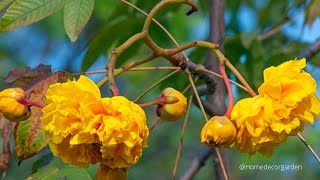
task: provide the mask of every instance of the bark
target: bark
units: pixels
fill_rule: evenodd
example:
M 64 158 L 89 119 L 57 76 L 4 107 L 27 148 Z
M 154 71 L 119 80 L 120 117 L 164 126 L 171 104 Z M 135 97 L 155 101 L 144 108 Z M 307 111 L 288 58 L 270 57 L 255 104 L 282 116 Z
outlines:
M 209 9 L 210 13 L 210 30 L 209 41 L 215 43 L 219 44 L 221 50 L 223 53 L 223 46 L 225 25 L 224 21 L 225 5 L 225 0 L 211 0 Z M 226 112 L 225 95 L 225 85 L 222 79 L 216 78 L 216 88 L 215 92 L 211 95 L 207 95 L 207 100 L 209 105 L 214 107 L 214 112 L 210 115 L 222 115 Z M 218 65 L 218 60 L 211 50 L 210 50 L 206 64 L 207 68 L 215 72 L 219 72 Z M 224 178 L 223 173 L 219 164 L 219 161 L 214 152 L 214 159 L 213 161 L 215 169 L 216 175 L 216 179 L 220 180 Z M 219 148 L 228 177 L 229 177 L 229 170 L 228 153 L 227 149 L 221 149 Z

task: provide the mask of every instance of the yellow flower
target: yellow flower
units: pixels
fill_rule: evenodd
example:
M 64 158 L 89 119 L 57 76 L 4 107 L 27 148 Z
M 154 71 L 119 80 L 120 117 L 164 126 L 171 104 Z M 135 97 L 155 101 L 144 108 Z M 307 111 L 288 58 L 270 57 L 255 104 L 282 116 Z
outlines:
M 302 131 L 305 124 L 312 123 L 317 119 L 320 112 L 320 102 L 318 98 L 315 94 L 316 88 L 316 82 L 310 75 L 302 70 L 306 64 L 305 59 L 300 60 L 294 60 L 286 62 L 276 67 L 267 68 L 264 72 L 264 82 L 259 88 L 259 95 L 252 98 L 247 98 L 239 101 L 234 107 L 231 114 L 231 120 L 235 122 L 238 134 L 234 144 L 235 149 L 252 155 L 258 152 L 268 156 L 272 155 L 275 147 L 281 144 L 289 136 L 295 135 L 300 131 Z
M 126 168 L 122 169 L 117 168 L 113 169 L 107 166 L 101 165 L 100 166 L 97 170 L 96 175 L 96 180 L 126 180 L 127 178 L 128 173 Z
M 19 121 L 24 118 L 26 117 L 23 117 L 27 114 L 28 110 L 27 106 L 24 105 L 17 102 L 25 98 L 25 91 L 20 88 L 9 88 L 0 92 L 0 115 L 4 115 L 8 120 L 15 121 Z
M 175 103 L 161 104 L 158 105 L 157 110 L 157 114 L 161 119 L 171 121 L 175 121 L 181 117 L 185 112 L 187 104 L 186 99 L 184 95 L 178 91 L 174 89 L 169 87 L 170 88 L 167 88 L 163 91 L 161 96 L 164 97 L 168 97 L 166 98 L 174 100 L 177 98 L 179 101 Z
M 255 154 L 257 151 L 265 155 L 272 155 L 274 147 L 278 145 L 286 139 L 286 133 L 276 133 L 271 129 L 271 125 L 274 120 L 274 115 L 273 102 L 270 98 L 259 95 L 252 98 L 243 99 L 237 102 L 232 111 L 231 116 L 231 121 L 234 121 L 236 126 L 237 132 L 237 136 L 234 144 L 234 148 L 242 152 L 246 152 L 251 155 Z
M 49 86 L 46 95 L 46 101 L 47 105 L 43 109 L 43 116 L 41 120 L 44 129 L 50 140 L 49 144 L 53 154 L 60 157 L 64 162 L 74 164 L 83 167 L 99 162 L 112 168 L 122 168 L 127 167 L 137 162 L 142 154 L 142 149 L 146 146 L 146 142 L 149 132 L 146 122 L 146 116 L 141 107 L 122 96 L 118 96 L 110 98 L 102 98 L 98 87 L 89 79 L 82 75 L 78 81 L 71 81 L 61 84 L 59 83 Z M 75 154 L 82 154 L 82 157 L 75 156 Z
M 63 139 L 74 135 L 80 131 L 81 129 L 86 127 L 86 124 L 83 123 L 83 117 L 90 112 L 86 109 L 89 104 L 94 103 L 100 100 L 101 96 L 100 91 L 94 82 L 84 76 L 81 76 L 78 81 L 69 81 L 65 83 L 57 83 L 50 85 L 46 93 L 46 97 L 45 102 L 47 106 L 42 109 L 43 113 L 43 117 L 41 119 L 44 129 L 51 140 L 52 139 L 53 143 L 60 143 Z
M 140 158 L 142 154 L 142 149 L 146 147 L 146 141 L 149 135 L 149 130 L 146 124 L 146 117 L 145 113 L 141 107 L 125 98 L 126 97 L 118 96 L 115 97 L 102 99 L 103 111 L 98 113 L 101 114 L 101 118 L 98 119 L 98 122 L 102 122 L 96 132 L 92 132 L 93 127 L 89 133 L 89 129 L 84 129 L 83 132 L 85 134 L 96 134 L 101 142 L 102 146 L 101 147 L 102 157 L 104 160 L 103 164 L 108 166 L 112 168 L 124 168 L 129 166 L 137 162 Z M 81 133 L 78 134 L 81 136 Z
M 217 147 L 227 147 L 231 145 L 234 141 L 236 136 L 236 129 L 231 121 L 225 116 L 213 116 L 204 126 L 202 129 L 201 134 L 201 143 L 202 143 L 210 147 L 212 146 Z
M 86 168 L 90 164 L 94 164 L 98 162 L 102 161 L 102 156 L 100 151 L 99 144 L 87 144 L 71 145 L 70 142 L 70 138 L 71 137 L 63 139 L 59 144 L 54 143 L 51 141 L 49 141 L 49 146 L 51 151 L 54 155 L 59 157 L 64 163 L 76 165 L 80 167 Z
M 300 60 L 291 60 L 280 65 L 276 67 L 272 67 L 268 68 L 264 71 L 264 80 L 263 84 L 259 88 L 259 94 L 266 95 L 276 102 L 274 103 L 275 109 L 274 115 L 276 116 L 276 119 L 281 119 L 281 121 L 274 121 L 271 127 L 274 131 L 279 132 L 285 131 L 287 134 L 296 135 L 299 130 L 302 129 L 304 124 L 309 123 L 313 123 L 317 119 L 320 112 L 320 102 L 318 98 L 315 94 L 316 90 L 316 82 L 310 74 L 302 70 L 306 66 L 306 62 L 305 58 Z
M 270 67 L 264 70 L 264 81 L 258 90 L 261 95 L 265 94 L 275 100 L 280 101 L 283 105 L 292 107 L 294 106 L 303 99 L 315 93 L 316 89 L 316 82 L 309 73 L 305 72 L 302 69 L 306 66 L 306 62 L 305 58 L 300 60 L 291 60 L 284 63 L 276 67 Z

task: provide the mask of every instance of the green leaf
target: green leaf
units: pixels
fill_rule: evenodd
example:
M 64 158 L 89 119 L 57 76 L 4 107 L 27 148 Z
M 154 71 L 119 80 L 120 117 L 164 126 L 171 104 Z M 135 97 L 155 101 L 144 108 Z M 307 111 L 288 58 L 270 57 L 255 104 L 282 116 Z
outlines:
M 71 180 L 78 180 L 83 179 L 88 180 L 92 180 L 91 176 L 89 174 L 85 169 L 77 167 L 78 166 L 68 165 L 64 167 L 59 171 L 60 175 L 64 176 L 64 179 Z
M 38 171 L 38 169 L 39 169 L 49 164 L 53 158 L 53 154 L 51 153 L 49 153 L 42 156 L 42 157 L 33 163 L 32 168 L 32 173 L 34 173 Z
M 74 43 L 77 39 L 80 33 L 90 18 L 91 15 L 94 8 L 94 5 L 95 1 L 93 0 L 66 0 L 65 6 L 64 9 L 64 26 L 67 33 L 71 41 Z
M 28 180 L 54 180 L 58 179 L 73 180 L 92 180 L 91 176 L 89 174 L 86 170 L 87 169 L 80 168 L 76 166 L 70 165 L 62 165 L 58 159 L 53 159 L 50 164 L 44 167 L 39 169 L 38 171 L 27 178 L 25 179 Z
M 26 180 L 52 180 L 61 179 L 63 178 L 59 178 L 59 163 L 55 162 L 53 162 L 48 165 L 38 170 L 37 172 L 26 178 Z
M 131 36 L 135 34 L 135 32 L 139 32 L 143 24 L 142 18 L 128 17 L 125 16 L 113 21 L 111 24 L 111 22 L 99 32 L 97 33 L 93 39 L 89 43 L 85 58 L 84 59 L 81 66 L 81 71 L 86 71 L 93 64 L 94 64 L 99 56 L 104 53 L 113 46 L 117 47 L 118 46 L 124 42 Z M 124 62 L 123 60 L 122 63 Z
M 258 35 L 260 31 L 261 30 L 257 29 L 253 31 L 248 33 L 244 33 L 240 34 L 241 43 L 243 44 L 243 47 L 246 47 L 244 48 L 249 49 L 252 45 Z
M 0 24 L 0 31 L 10 31 L 16 28 L 24 26 L 33 23 L 42 19 L 54 13 L 59 10 L 64 6 L 65 2 L 65 0 L 17 0 L 9 6 L 9 8 L 1 19 Z
M 17 123 L 14 136 L 16 148 L 17 158 L 18 156 L 19 163 L 24 160 L 29 158 L 39 153 L 47 144 L 48 140 L 44 132 L 41 127 L 40 117 L 42 116 L 41 108 L 32 106 L 31 108 L 31 113 L 30 117 L 26 121 L 22 121 Z M 45 93 L 48 87 L 52 84 L 58 82 L 63 82 L 67 81 L 70 77 L 69 73 L 60 71 L 55 73 L 51 76 L 39 82 L 33 87 L 28 90 L 25 94 L 30 94 L 29 99 L 33 101 L 39 102 L 43 102 L 45 97 Z
M 0 3 L 0 12 L 8 7 L 10 4 L 14 2 L 14 0 L 2 0 Z

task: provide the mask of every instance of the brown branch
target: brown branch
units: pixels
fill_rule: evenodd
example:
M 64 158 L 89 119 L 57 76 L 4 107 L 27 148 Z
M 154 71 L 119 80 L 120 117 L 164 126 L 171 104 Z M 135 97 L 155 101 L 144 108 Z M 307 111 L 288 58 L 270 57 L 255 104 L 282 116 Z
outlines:
M 210 24 L 210 28 L 209 41 L 216 44 L 219 44 L 220 48 L 219 48 L 222 53 L 223 51 L 224 32 L 225 28 L 224 16 L 225 10 L 225 0 L 211 0 L 209 8 L 210 12 L 209 19 Z M 211 95 L 207 95 L 207 100 L 211 107 L 215 107 L 212 115 L 222 115 L 226 112 L 225 95 L 225 88 L 224 81 L 221 79 L 215 78 L 217 84 L 215 92 Z M 223 161 L 220 163 L 216 154 L 213 161 L 216 177 L 217 180 L 226 179 L 225 175 L 223 173 L 223 169 L 221 165 L 222 163 L 227 173 L 227 177 L 229 177 L 230 168 L 229 165 L 227 153 L 227 149 L 218 149 L 218 150 L 222 156 Z M 219 72 L 219 61 L 217 57 L 209 50 L 208 60 L 207 58 L 206 67 L 210 70 L 215 72 Z
M 297 58 L 299 59 L 304 58 L 309 59 L 316 55 L 318 52 L 319 54 L 320 48 L 320 39 L 317 39 L 314 43 L 305 49 L 299 54 Z
M 191 164 L 191 166 L 187 172 L 182 176 L 181 180 L 191 180 L 201 168 L 203 166 L 204 166 L 207 160 L 210 156 L 212 153 L 213 155 L 214 149 L 212 148 L 205 148 L 207 149 L 202 149 L 192 161 Z

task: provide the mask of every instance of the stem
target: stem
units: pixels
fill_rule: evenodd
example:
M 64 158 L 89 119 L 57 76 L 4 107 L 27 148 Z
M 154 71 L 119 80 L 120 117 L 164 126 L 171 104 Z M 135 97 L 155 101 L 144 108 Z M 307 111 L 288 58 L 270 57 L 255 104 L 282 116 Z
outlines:
M 179 47 L 179 44 L 178 43 L 166 28 L 161 25 L 156 19 L 152 18 L 152 20 L 159 28 L 163 30 L 176 46 Z M 125 0 L 120 0 L 124 3 L 130 6 L 138 11 L 147 17 L 148 17 L 148 14 L 144 11 L 133 4 Z M 189 60 L 186 54 L 184 53 L 186 52 L 182 52 L 183 56 L 188 60 Z
M 318 162 L 320 165 L 320 159 L 316 152 L 315 152 L 311 146 L 311 145 L 308 144 L 304 138 L 299 132 L 297 135 L 300 139 L 310 151 Z
M 214 52 L 217 56 L 220 62 L 221 64 L 221 62 L 225 63 L 228 67 L 236 76 L 252 96 L 256 96 L 257 95 L 250 86 L 247 82 L 243 77 L 241 74 L 230 62 L 222 53 L 218 48 L 212 50 L 214 51 Z
M 190 83 L 193 90 L 193 92 L 195 95 L 200 108 L 203 116 L 207 123 L 208 119 L 206 113 L 204 109 L 200 98 L 197 91 L 194 83 L 190 73 L 188 69 L 186 69 L 185 72 L 186 72 Z
M 152 54 L 150 55 L 145 58 L 144 59 L 135 61 L 128 64 L 124 66 L 119 69 L 114 71 L 114 76 L 117 76 L 123 73 L 124 72 L 129 70 L 132 69 L 132 68 L 145 63 L 149 62 L 157 57 L 159 57 L 154 54 Z M 106 77 L 105 77 L 98 83 L 97 84 L 98 87 L 101 87 L 109 81 L 109 79 L 107 75 Z
M 173 49 L 169 49 L 167 50 L 167 54 L 165 55 L 170 56 L 171 56 L 178 53 L 191 48 L 194 47 L 203 47 L 211 49 L 215 49 L 219 47 L 219 45 L 204 41 L 195 41 L 193 42 L 192 42 L 185 44 Z
M 180 69 L 180 67 L 164 66 L 160 67 L 148 67 L 132 68 L 127 70 L 128 72 L 133 71 L 146 71 L 167 70 L 175 70 Z M 98 70 L 94 71 L 84 72 L 77 73 L 73 73 L 74 76 L 84 75 L 93 74 L 103 74 L 107 73 L 107 70 Z M 114 76 L 116 76 L 117 72 L 122 71 L 124 70 L 120 68 L 121 69 L 115 69 L 114 72 Z
M 111 58 L 107 66 L 110 88 L 114 96 L 118 96 L 119 94 L 119 92 L 114 79 L 114 72 L 113 72 L 118 58 L 123 52 L 135 42 L 140 39 L 142 39 L 145 35 L 145 33 L 141 33 L 143 32 L 136 34 L 131 37 L 119 47 L 114 49 L 112 52 Z
M 219 160 L 220 165 L 224 176 L 225 180 L 228 180 L 228 178 L 225 167 L 224 166 L 220 152 L 218 148 L 216 147 L 214 147 L 215 150 L 218 158 Z
M 143 27 L 143 31 L 148 32 L 150 24 L 153 18 L 158 11 L 164 7 L 170 4 L 179 3 L 184 3 L 190 5 L 192 8 L 188 13 L 196 12 L 198 9 L 196 3 L 192 0 L 162 0 L 155 6 L 153 8 L 150 12 L 147 18 Z
M 46 105 L 44 103 L 40 102 L 33 101 L 26 98 L 22 99 L 18 101 L 19 103 L 24 105 L 28 107 L 35 106 L 40 108 L 44 108 Z
M 182 149 L 184 136 L 186 127 L 189 117 L 191 107 L 192 103 L 193 95 L 191 94 L 189 98 L 188 106 L 187 108 L 186 115 L 184 119 L 183 125 L 181 133 L 179 145 L 177 153 L 174 167 L 172 175 L 172 180 L 174 180 L 176 175 L 177 170 L 179 163 L 179 162 L 181 155 L 181 151 Z
M 165 76 L 159 80 L 147 89 L 137 97 L 134 101 L 135 102 L 139 101 L 140 99 L 155 87 L 165 80 L 172 76 L 173 75 L 180 71 L 180 69 L 178 69 Z
M 198 67 L 194 70 L 196 71 L 207 72 L 205 73 L 211 74 L 222 79 L 224 78 L 219 74 L 203 67 Z M 232 80 L 228 79 L 230 83 L 231 83 L 244 90 L 248 92 L 249 92 L 245 87 L 238 83 Z
M 161 119 L 162 118 L 158 118 L 154 123 L 149 129 L 149 133 L 150 132 L 160 123 Z
M 225 116 L 226 116 L 230 119 L 231 112 L 233 105 L 233 94 L 231 86 L 226 73 L 225 70 L 224 63 L 221 63 L 220 61 L 219 65 L 219 69 L 224 81 L 227 88 L 228 93 L 229 97 L 229 101 L 227 110 L 226 111 Z

